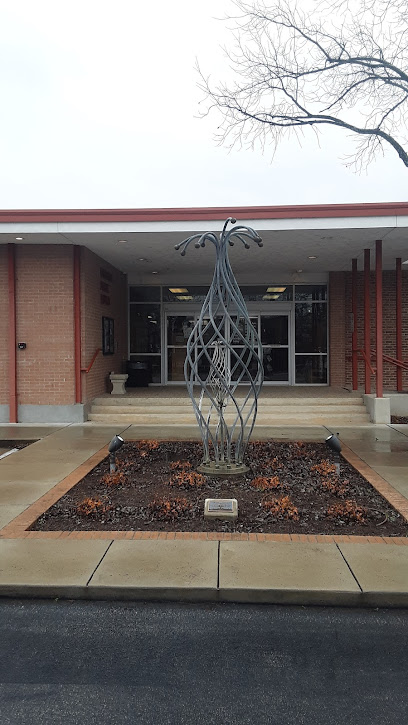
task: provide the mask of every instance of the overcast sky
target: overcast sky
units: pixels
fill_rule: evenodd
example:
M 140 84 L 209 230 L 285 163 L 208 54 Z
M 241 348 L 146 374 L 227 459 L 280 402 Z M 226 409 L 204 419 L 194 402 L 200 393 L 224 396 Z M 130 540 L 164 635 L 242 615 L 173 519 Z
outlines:
M 219 122 L 216 113 L 204 119 L 199 117 L 200 92 L 197 88 L 196 57 L 205 72 L 221 78 L 226 61 L 220 46 L 229 42 L 228 23 L 220 19 L 233 7 L 228 0 L 155 0 L 149 4 L 141 0 L 0 0 L 0 102 L 0 208 L 95 208 L 260 205 L 392 201 L 407 201 L 407 170 L 392 149 L 360 176 L 346 168 L 340 157 L 352 152 L 352 141 L 340 130 L 323 131 L 319 148 L 312 134 L 306 134 L 301 148 L 295 141 L 282 143 L 274 159 L 266 148 L 265 154 L 248 150 L 229 151 L 216 145 L 213 135 Z

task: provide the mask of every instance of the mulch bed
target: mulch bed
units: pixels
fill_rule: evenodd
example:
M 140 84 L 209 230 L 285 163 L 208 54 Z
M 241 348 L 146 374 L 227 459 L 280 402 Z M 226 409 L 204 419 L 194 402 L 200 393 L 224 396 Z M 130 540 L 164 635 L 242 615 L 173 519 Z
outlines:
M 0 448 L 7 448 L 11 449 L 15 448 L 20 450 L 32 444 L 33 443 L 37 442 L 37 439 L 33 440 L 0 440 Z
M 334 534 L 394 536 L 408 536 L 407 522 L 351 465 L 321 443 L 254 442 L 250 444 L 246 459 L 251 471 L 245 475 L 223 479 L 197 476 L 196 469 L 202 458 L 201 443 L 140 441 L 126 443 L 117 455 L 118 472 L 110 476 L 108 459 L 104 460 L 38 519 L 30 528 L 35 531 L 76 530 L 184 531 L 189 532 L 202 531 L 266 533 Z M 238 502 L 238 518 L 234 523 L 219 519 L 205 520 L 203 514 L 205 498 L 236 498 Z M 334 465 L 340 461 L 340 476 Z
M 391 416 L 391 424 L 408 424 L 408 417 L 404 416 Z

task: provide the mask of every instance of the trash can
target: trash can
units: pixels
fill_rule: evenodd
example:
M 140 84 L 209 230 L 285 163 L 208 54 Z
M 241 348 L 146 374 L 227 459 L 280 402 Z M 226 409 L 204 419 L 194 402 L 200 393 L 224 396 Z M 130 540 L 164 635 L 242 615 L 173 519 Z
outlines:
M 126 371 L 128 375 L 127 387 L 147 387 L 151 381 L 151 377 L 149 363 L 140 361 L 136 362 L 132 361 L 128 361 Z

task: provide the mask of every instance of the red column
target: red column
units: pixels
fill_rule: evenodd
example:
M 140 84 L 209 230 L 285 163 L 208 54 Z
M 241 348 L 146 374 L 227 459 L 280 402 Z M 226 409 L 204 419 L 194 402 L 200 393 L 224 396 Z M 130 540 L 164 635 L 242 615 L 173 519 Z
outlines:
M 383 311 L 382 278 L 382 240 L 377 240 L 376 243 L 376 395 L 379 399 L 383 397 Z
M 357 336 L 357 259 L 352 259 L 352 386 L 353 390 L 358 390 L 358 362 L 357 355 L 358 357 L 357 347 L 358 343 Z
M 74 349 L 75 371 L 75 403 L 82 403 L 82 391 L 81 368 L 81 297 L 80 274 L 80 263 L 81 247 L 76 244 L 73 248 L 73 276 L 74 316 Z
M 365 393 L 367 394 L 371 393 L 371 381 L 369 364 L 370 358 L 370 280 L 370 249 L 365 249 L 364 252 L 364 349 L 366 357 L 365 366 Z
M 8 282 L 9 304 L 8 319 L 9 317 L 9 423 L 17 423 L 17 381 L 16 348 L 17 344 L 16 323 L 16 297 L 15 274 L 15 244 L 8 244 Z
M 396 262 L 396 357 L 398 360 L 402 360 L 402 265 L 402 259 L 397 257 Z M 402 368 L 398 367 L 396 369 L 396 383 L 397 391 L 401 392 L 403 388 L 402 383 Z

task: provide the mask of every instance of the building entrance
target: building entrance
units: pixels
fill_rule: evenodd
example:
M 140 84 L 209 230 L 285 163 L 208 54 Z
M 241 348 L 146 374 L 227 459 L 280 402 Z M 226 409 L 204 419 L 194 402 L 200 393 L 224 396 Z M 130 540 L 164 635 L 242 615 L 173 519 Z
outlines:
M 290 328 L 290 312 L 274 312 L 266 314 L 260 312 L 256 313 L 250 312 L 250 320 L 257 332 L 261 342 L 258 353 L 263 361 L 265 382 L 272 384 L 291 384 L 290 358 L 291 339 Z M 199 311 L 185 311 L 166 313 L 165 330 L 166 334 L 165 379 L 166 384 L 184 382 L 184 364 L 186 353 L 187 341 L 194 326 L 199 316 Z M 206 377 L 205 362 L 203 362 L 203 369 L 199 372 L 202 377 Z M 238 351 L 240 346 L 236 345 Z

